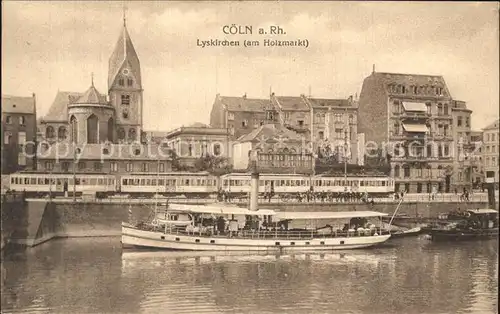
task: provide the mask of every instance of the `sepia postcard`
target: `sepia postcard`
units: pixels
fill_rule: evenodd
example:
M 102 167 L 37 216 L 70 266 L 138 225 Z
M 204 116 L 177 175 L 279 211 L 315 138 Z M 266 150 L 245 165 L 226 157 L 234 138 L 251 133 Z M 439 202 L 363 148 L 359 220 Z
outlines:
M 499 2 L 288 1 L 2 1 L 1 254 L 1 313 L 284 313 L 498 313 L 499 109 Z

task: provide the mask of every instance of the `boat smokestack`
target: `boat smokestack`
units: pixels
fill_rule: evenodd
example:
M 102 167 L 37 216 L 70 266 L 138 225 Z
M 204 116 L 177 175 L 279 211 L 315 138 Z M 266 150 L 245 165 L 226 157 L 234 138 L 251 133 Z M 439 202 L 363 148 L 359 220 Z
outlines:
M 487 188 L 488 196 L 488 205 L 490 209 L 492 209 L 496 210 L 495 197 L 495 172 L 493 171 L 487 171 L 486 174 L 486 180 L 485 180 Z
M 258 205 L 259 183 L 259 174 L 257 165 L 258 153 L 258 152 L 254 150 L 251 155 L 252 156 L 250 161 L 251 177 L 250 201 L 249 206 L 249 210 L 253 211 L 257 211 L 258 209 Z

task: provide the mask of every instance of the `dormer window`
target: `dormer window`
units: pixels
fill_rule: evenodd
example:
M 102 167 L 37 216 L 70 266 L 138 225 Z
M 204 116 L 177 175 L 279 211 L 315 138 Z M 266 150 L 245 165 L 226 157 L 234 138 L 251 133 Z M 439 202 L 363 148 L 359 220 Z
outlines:
M 127 79 L 127 84 L 129 87 L 133 85 L 133 80 L 130 78 Z
M 124 79 L 122 78 L 121 77 L 118 81 L 118 82 L 120 86 L 124 86 Z

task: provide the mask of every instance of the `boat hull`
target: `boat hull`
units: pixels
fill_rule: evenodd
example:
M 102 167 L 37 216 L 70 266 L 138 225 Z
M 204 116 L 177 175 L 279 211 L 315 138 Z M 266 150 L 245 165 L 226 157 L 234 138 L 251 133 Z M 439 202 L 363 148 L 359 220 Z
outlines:
M 235 238 L 215 236 L 202 236 L 178 234 L 167 234 L 157 231 L 147 231 L 135 228 L 124 223 L 122 226 L 122 245 L 124 248 L 129 247 L 136 247 L 172 250 L 211 251 L 255 251 L 268 252 L 301 251 L 340 250 L 364 248 L 375 246 L 385 242 L 390 238 L 390 235 L 362 236 L 326 238 L 295 239 L 277 238 Z
M 493 239 L 498 238 L 498 229 L 482 230 L 478 230 L 470 231 L 466 230 L 462 231 L 458 230 L 447 230 L 431 229 L 428 233 L 433 241 L 467 241 L 478 240 Z

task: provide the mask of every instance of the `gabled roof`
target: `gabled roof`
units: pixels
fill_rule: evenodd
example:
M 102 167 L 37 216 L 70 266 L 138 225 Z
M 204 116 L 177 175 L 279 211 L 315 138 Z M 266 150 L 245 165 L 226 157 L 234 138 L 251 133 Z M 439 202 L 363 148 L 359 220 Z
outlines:
M 278 106 L 283 110 L 288 111 L 294 111 L 292 110 L 301 111 L 306 111 L 310 110 L 307 104 L 302 97 L 288 96 L 273 96 L 274 100 L 277 101 Z
M 106 96 L 99 93 L 93 84 L 81 97 L 79 97 L 75 104 L 107 104 L 106 97 Z
M 112 88 L 111 87 L 116 79 L 118 73 L 124 64 L 128 63 L 137 83 L 140 87 L 142 86 L 141 79 L 140 66 L 140 62 L 125 24 L 124 24 L 123 28 L 114 50 L 109 60 L 108 79 L 108 88 Z
M 68 117 L 68 104 L 75 101 L 83 95 L 80 93 L 74 92 L 70 92 L 58 91 L 58 92 L 52 104 L 47 113 L 41 120 L 44 121 L 67 121 Z
M 5 95 L 1 95 L 1 108 L 2 113 L 18 113 L 35 114 L 36 112 L 35 97 L 24 97 Z
M 298 134 L 294 132 L 279 124 L 265 124 L 256 129 L 249 133 L 240 137 L 237 141 L 242 143 L 243 142 L 250 142 L 259 141 L 262 139 L 275 139 L 280 137 L 288 139 L 294 141 L 302 141 L 302 137 Z
M 499 124 L 500 120 L 496 120 L 496 121 L 490 124 L 482 130 L 486 130 L 497 129 L 499 128 Z
M 382 79 L 388 83 L 392 83 L 406 85 L 408 86 L 413 85 L 423 86 L 427 85 L 432 86 L 432 85 L 446 87 L 445 81 L 443 76 L 438 75 L 428 75 L 414 74 L 394 73 L 380 72 L 371 73 L 376 77 Z
M 251 112 L 260 112 L 264 113 L 265 108 L 269 107 L 270 103 L 270 99 L 259 99 L 243 97 L 218 96 L 218 100 L 227 108 L 228 111 L 244 112 L 242 111 Z
M 348 99 L 332 99 L 312 98 L 308 98 L 313 107 L 313 108 L 334 107 L 350 107 L 350 105 Z

